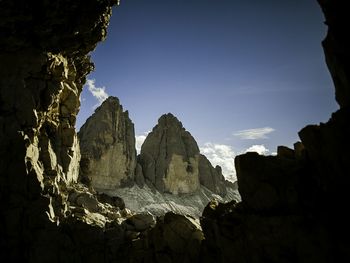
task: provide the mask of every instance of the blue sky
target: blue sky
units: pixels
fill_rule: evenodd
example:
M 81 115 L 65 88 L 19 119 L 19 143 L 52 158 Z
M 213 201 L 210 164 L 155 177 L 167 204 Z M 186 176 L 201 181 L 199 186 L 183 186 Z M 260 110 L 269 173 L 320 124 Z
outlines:
M 185 127 L 196 139 L 202 151 L 216 164 L 222 164 L 226 175 L 233 174 L 233 156 L 249 149 L 268 154 L 275 152 L 278 145 L 292 146 L 298 139 L 297 132 L 306 125 L 327 121 L 331 114 L 337 107 L 334 98 L 333 84 L 325 64 L 321 43 L 326 31 L 323 16 L 316 0 L 287 0 L 283 1 L 273 0 L 260 1 L 254 0 L 152 0 L 122 0 L 120 6 L 114 9 L 106 41 L 99 44 L 91 56 L 97 69 L 88 76 L 89 81 L 82 94 L 81 110 L 77 122 L 78 130 L 106 94 L 119 97 L 124 109 L 128 110 L 135 125 L 135 130 L 139 140 L 155 125 L 162 114 L 170 112 L 179 118 Z

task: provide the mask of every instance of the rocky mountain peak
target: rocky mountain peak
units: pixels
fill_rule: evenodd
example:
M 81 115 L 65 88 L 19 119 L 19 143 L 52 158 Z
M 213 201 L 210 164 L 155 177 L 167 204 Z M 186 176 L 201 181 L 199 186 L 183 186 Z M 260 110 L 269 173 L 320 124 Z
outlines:
M 96 109 L 94 113 L 81 128 L 78 134 L 80 141 L 82 157 L 81 160 L 81 167 L 82 177 L 91 182 L 92 186 L 99 190 L 108 189 L 114 189 L 123 185 L 128 184 L 134 180 L 136 161 L 135 139 L 134 126 L 128 115 L 128 111 L 123 111 L 123 107 L 120 104 L 119 99 L 115 97 L 109 97 Z
M 182 124 L 178 119 L 178 118 L 171 113 L 166 113 L 168 114 L 163 114 L 158 120 L 158 125 L 162 127 L 178 127 L 180 129 L 184 129 Z
M 107 99 L 102 102 L 102 104 L 95 110 L 99 110 L 102 109 L 106 107 L 114 107 L 119 108 L 121 106 L 118 98 L 114 96 L 109 96 Z
M 205 156 L 201 155 L 197 143 L 191 134 L 185 129 L 180 121 L 173 115 L 173 114 L 169 113 L 163 115 L 159 118 L 158 123 L 149 134 L 143 144 L 141 149 L 141 153 L 139 158 L 143 171 L 145 179 L 157 188 L 160 192 L 168 192 L 176 194 L 181 193 L 191 193 L 197 191 L 201 185 L 206 187 L 216 193 L 222 195 L 226 194 L 225 180 L 220 169 L 214 169 Z

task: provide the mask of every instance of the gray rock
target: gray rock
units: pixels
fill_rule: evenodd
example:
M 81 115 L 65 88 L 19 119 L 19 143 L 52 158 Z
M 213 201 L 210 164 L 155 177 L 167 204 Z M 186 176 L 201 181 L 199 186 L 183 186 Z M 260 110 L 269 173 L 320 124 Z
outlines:
M 189 132 L 185 130 L 181 122 L 174 116 L 170 112 L 159 118 L 158 123 L 148 135 L 142 146 L 139 161 L 141 165 L 145 179 L 151 183 L 158 191 L 176 194 L 192 193 L 199 189 L 201 184 L 213 192 L 222 196 L 225 196 L 227 192 L 224 177 L 219 166 L 214 168 L 206 157 L 200 154 L 198 146 L 195 140 Z
M 213 192 L 218 194 L 222 196 L 225 196 L 227 192 L 225 183 L 225 179 L 223 175 L 222 174 L 221 167 L 219 166 L 213 167 L 210 162 L 205 156 L 201 154 L 199 160 L 199 174 L 200 184 L 204 186 Z
M 144 186 L 145 182 L 144 176 L 143 175 L 142 166 L 138 163 L 137 162 L 135 177 L 135 182 L 138 186 L 142 188 Z
M 199 187 L 199 173 L 198 169 L 199 155 L 199 149 L 196 142 L 189 132 L 185 130 L 180 121 L 169 112 L 159 118 L 158 123 L 148 135 L 141 148 L 140 161 L 144 174 L 145 178 L 149 181 L 161 192 L 169 192 L 174 194 L 183 193 L 188 193 L 196 191 Z
M 113 206 L 117 207 L 122 210 L 125 209 L 125 204 L 123 199 L 119 197 L 115 196 L 110 196 L 104 193 L 98 193 L 97 196 L 98 201 L 105 203 L 107 203 Z
M 136 165 L 136 158 L 135 141 L 134 126 L 129 118 L 127 110 L 124 112 L 122 107 L 116 97 L 109 97 L 103 102 L 101 106 L 96 109 L 94 113 L 81 128 L 78 134 L 80 142 L 81 154 L 81 177 L 87 179 L 95 189 L 101 190 L 108 189 L 114 189 L 126 185 L 133 184 Z
M 156 223 L 155 217 L 152 214 L 148 213 L 145 213 L 141 214 L 136 214 L 127 219 L 124 223 L 126 226 L 128 230 L 136 231 L 141 232 L 139 231 L 144 231 L 147 229 L 154 227 Z

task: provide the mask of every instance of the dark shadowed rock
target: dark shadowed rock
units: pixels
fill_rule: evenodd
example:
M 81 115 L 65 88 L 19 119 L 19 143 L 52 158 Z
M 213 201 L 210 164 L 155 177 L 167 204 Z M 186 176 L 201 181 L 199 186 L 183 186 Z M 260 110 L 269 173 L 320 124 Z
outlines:
M 135 182 L 138 186 L 142 188 L 143 187 L 145 183 L 145 179 L 143 174 L 142 167 L 138 162 L 136 166 L 135 178 Z
M 166 213 L 163 217 L 159 218 L 156 226 L 148 232 L 143 234 L 140 239 L 134 241 L 130 252 L 130 258 L 131 262 L 198 262 L 201 241 L 203 240 L 203 234 L 193 222 L 192 219 L 181 215 L 177 215 L 173 213 Z
M 131 230 L 139 232 L 144 231 L 151 228 L 155 226 L 156 222 L 155 218 L 152 214 L 148 213 L 145 213 L 141 214 L 137 214 L 130 217 L 125 221 L 124 220 L 124 224 L 128 230 Z
M 285 146 L 278 146 L 277 149 L 277 155 L 280 157 L 289 159 L 293 159 L 295 158 L 295 154 L 294 150 L 291 149 Z
M 200 184 L 204 186 L 213 192 L 222 195 L 220 196 L 225 196 L 227 192 L 225 183 L 225 179 L 223 175 L 222 174 L 221 167 L 217 166 L 214 168 L 209 161 L 204 155 L 200 154 L 199 161 L 199 176 Z
M 350 234 L 350 217 L 343 209 L 349 205 L 350 170 L 349 166 L 350 126 L 349 120 L 350 112 L 350 65 L 349 32 L 346 25 L 350 22 L 349 9 L 344 1 L 319 0 L 326 17 L 326 23 L 329 27 L 327 36 L 323 43 L 327 64 L 332 75 L 336 90 L 336 99 L 341 107 L 328 122 L 305 127 L 298 133 L 302 141 L 294 144 L 294 150 L 279 146 L 277 156 L 260 156 L 254 152 L 237 156 L 235 162 L 240 193 L 243 201 L 219 213 L 214 209 L 206 208 L 201 222 L 205 237 L 202 243 L 201 256 L 202 262 L 336 262 L 346 262 L 350 260 L 350 246 L 348 238 Z
M 122 210 L 125 208 L 125 204 L 122 198 L 115 196 L 110 196 L 104 193 L 98 193 L 97 196 L 98 201 L 105 203 L 107 203 L 113 206 L 117 207 Z
M 88 55 L 105 36 L 112 5 L 118 1 L 106 0 L 72 1 L 35 1 L 1 0 L 0 5 L 0 163 L 0 200 L 2 205 L 0 217 L 0 260 L 11 262 L 258 262 L 350 262 L 350 220 L 347 210 L 349 203 L 349 117 L 350 89 L 349 10 L 346 1 L 319 0 L 329 27 L 327 37 L 323 44 L 328 65 L 336 87 L 336 99 L 341 107 L 326 124 L 308 126 L 299 132 L 302 142 L 295 145 L 295 158 L 291 158 L 291 151 L 283 149 L 281 156 L 266 157 L 251 153 L 237 157 L 236 163 L 239 188 L 243 202 L 223 205 L 213 202 L 206 208 L 201 221 L 205 238 L 190 218 L 170 213 L 159 219 L 156 227 L 137 233 L 145 226 L 126 230 L 119 220 L 132 215 L 113 206 L 99 202 L 93 192 L 75 183 L 78 175 L 79 149 L 74 128 L 76 115 L 79 107 L 79 96 L 87 75 L 93 67 Z M 148 180 L 163 190 L 180 191 L 189 187 L 173 188 L 161 181 L 168 175 L 167 169 L 180 165 L 185 179 L 195 171 L 193 159 L 200 152 L 183 128 L 169 116 L 163 118 L 146 148 L 142 165 Z M 157 141 L 161 142 L 159 150 L 154 148 Z M 159 163 L 162 170 L 156 172 Z M 182 142 L 173 142 L 173 138 Z
M 298 188 L 301 183 L 302 178 L 300 176 L 303 172 L 303 166 L 293 159 L 277 156 L 264 156 L 251 152 L 236 157 L 235 162 L 240 193 L 242 198 L 242 202 L 251 209 L 258 211 L 267 211 L 294 210 L 298 208 L 301 197 Z
M 103 102 L 101 106 L 96 109 L 94 114 L 89 118 L 81 128 L 78 135 L 80 142 L 81 156 L 81 176 L 88 178 L 92 186 L 97 189 L 114 189 L 121 186 L 133 183 L 134 179 L 136 164 L 135 136 L 134 131 L 134 126 L 129 118 L 127 110 L 124 112 L 122 107 L 116 97 L 109 97 Z
M 346 26 L 348 24 L 348 20 L 349 13 L 348 6 L 346 1 L 336 1 L 336 4 L 329 0 L 318 0 L 321 6 L 326 19 L 326 23 L 328 27 L 327 35 L 322 43 L 326 59 L 326 62 L 332 77 L 335 88 L 335 96 L 337 101 L 341 108 L 350 106 L 350 48 L 349 50 L 350 42 L 349 33 Z
M 65 189 L 77 181 L 79 170 L 80 151 L 75 129 L 76 118 L 80 105 L 79 98 L 87 75 L 94 68 L 88 53 L 94 50 L 98 42 L 105 38 L 112 9 L 117 0 L 67 1 L 63 0 L 51 1 L 40 0 L 36 1 L 2 0 L 0 4 L 0 147 L 0 200 L 3 205 L 0 214 L 0 261 L 19 262 L 82 261 L 75 244 L 82 242 L 75 242 L 56 226 L 70 213 Z

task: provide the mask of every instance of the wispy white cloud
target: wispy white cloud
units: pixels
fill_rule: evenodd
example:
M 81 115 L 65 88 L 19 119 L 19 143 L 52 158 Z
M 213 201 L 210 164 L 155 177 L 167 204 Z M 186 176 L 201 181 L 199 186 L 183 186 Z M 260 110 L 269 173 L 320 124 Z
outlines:
M 244 153 L 249 152 L 256 152 L 261 155 L 266 155 L 270 154 L 269 148 L 268 150 L 264 145 L 253 145 L 244 151 L 246 152 Z
M 268 138 L 267 135 L 268 134 L 274 131 L 275 131 L 275 129 L 270 127 L 262 127 L 264 128 L 259 128 L 243 130 L 237 132 L 232 135 L 237 136 L 241 139 L 251 140 L 258 139 L 264 139 Z
M 136 135 L 135 137 L 136 145 L 135 145 L 137 153 L 139 154 L 141 150 L 141 147 L 147 136 L 150 131 L 146 132 L 145 132 L 141 135 Z
M 207 157 L 213 166 L 217 165 L 221 166 L 224 177 L 228 180 L 233 181 L 237 180 L 235 167 L 234 164 L 234 159 L 236 154 L 230 145 L 218 144 L 208 142 L 204 144 L 204 145 L 200 147 L 200 152 Z M 262 155 L 267 155 L 271 154 L 269 149 L 264 146 L 266 145 L 253 145 L 248 148 L 237 154 L 243 154 L 249 152 L 256 152 Z
M 108 96 L 109 96 L 105 90 L 105 87 L 96 87 L 95 83 L 95 79 L 87 79 L 86 84 L 88 88 L 88 89 L 94 97 L 98 100 L 98 104 L 94 106 L 96 106 L 100 105 L 104 100 L 108 98 Z
M 228 145 L 218 144 L 208 142 L 203 145 L 203 146 L 199 148 L 201 153 L 206 156 L 213 166 L 219 165 L 222 169 L 222 172 L 226 179 L 232 181 L 236 181 L 236 173 L 234 165 L 234 160 L 235 154 L 231 146 Z

